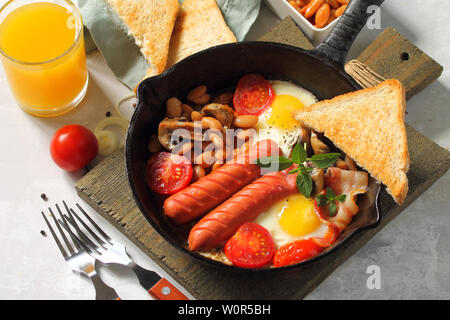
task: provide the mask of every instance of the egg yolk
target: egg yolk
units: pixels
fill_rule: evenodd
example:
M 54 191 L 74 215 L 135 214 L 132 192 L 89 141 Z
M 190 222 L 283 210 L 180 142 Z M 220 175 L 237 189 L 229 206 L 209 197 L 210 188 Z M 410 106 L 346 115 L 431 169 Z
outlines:
M 290 129 L 294 128 L 298 126 L 298 123 L 291 115 L 293 111 L 302 110 L 304 107 L 303 103 L 297 98 L 289 95 L 277 95 L 269 108 L 264 116 L 264 121 L 267 126 L 272 126 L 283 129 Z
M 316 230 L 321 224 L 320 220 L 314 210 L 314 205 L 313 200 L 307 198 L 301 194 L 295 194 L 297 195 L 290 196 L 278 214 L 279 224 L 284 231 L 293 236 L 301 236 L 306 235 Z

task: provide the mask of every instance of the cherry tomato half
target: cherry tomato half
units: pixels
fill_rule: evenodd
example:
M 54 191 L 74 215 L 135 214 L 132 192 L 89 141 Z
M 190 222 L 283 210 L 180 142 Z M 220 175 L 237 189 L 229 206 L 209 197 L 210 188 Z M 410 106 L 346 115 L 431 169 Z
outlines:
M 50 151 L 52 158 L 57 165 L 63 169 L 70 172 L 81 169 L 96 157 L 98 152 L 98 142 L 96 136 L 88 129 L 80 125 L 72 124 L 71 125 L 67 125 L 57 130 L 53 136 L 50 145 Z
M 260 225 L 255 223 L 250 222 L 242 225 L 235 234 L 235 235 L 228 240 L 224 248 L 225 255 L 227 256 L 234 265 L 245 268 L 259 268 L 264 266 L 271 262 L 275 251 L 275 244 L 269 231 Z
M 192 179 L 193 171 L 191 163 L 186 157 L 180 155 L 172 154 L 168 152 L 159 152 L 152 156 L 147 163 L 146 172 L 147 183 L 151 190 L 163 195 L 171 195 L 185 188 Z
M 235 108 L 238 113 L 242 115 L 259 115 L 273 102 L 275 95 L 274 91 L 270 83 L 262 76 L 258 74 L 249 74 L 242 77 L 239 81 L 234 95 L 233 102 Z
M 323 249 L 323 247 L 317 244 L 314 240 L 310 239 L 301 239 L 287 244 L 280 247 L 275 254 L 274 259 L 274 267 L 280 267 L 298 263 L 311 258 L 319 254 Z

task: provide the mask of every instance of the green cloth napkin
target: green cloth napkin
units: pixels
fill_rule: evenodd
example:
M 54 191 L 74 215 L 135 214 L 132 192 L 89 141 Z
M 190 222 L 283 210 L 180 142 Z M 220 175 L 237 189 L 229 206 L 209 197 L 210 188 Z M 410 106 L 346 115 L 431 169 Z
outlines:
M 130 89 L 134 89 L 144 77 L 149 67 L 147 62 L 142 55 L 133 38 L 129 33 L 127 27 L 118 16 L 107 4 L 104 0 L 76 0 L 77 4 L 82 14 L 84 25 L 86 26 L 85 39 L 87 52 L 98 48 L 104 57 L 106 62 L 118 79 Z M 238 41 L 242 41 L 258 16 L 261 4 L 261 0 L 216 0 L 228 25 L 235 35 Z
M 259 14 L 261 4 L 261 0 L 217 0 L 218 5 L 221 10 L 225 20 L 230 29 L 232 30 L 236 37 L 238 41 L 242 41 L 255 21 Z

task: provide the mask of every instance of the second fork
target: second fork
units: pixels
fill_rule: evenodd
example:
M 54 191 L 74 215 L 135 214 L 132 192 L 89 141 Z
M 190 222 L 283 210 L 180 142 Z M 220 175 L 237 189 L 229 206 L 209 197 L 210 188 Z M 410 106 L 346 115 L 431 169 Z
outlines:
M 94 286 L 96 294 L 96 300 L 120 300 L 115 290 L 104 283 L 97 273 L 95 267 L 95 258 L 88 254 L 88 253 L 75 238 L 75 236 L 69 229 L 68 232 L 73 244 L 70 243 L 60 226 L 54 213 L 50 207 L 49 209 L 50 214 L 53 219 L 58 231 L 64 242 L 66 248 L 64 248 L 57 235 L 44 213 L 45 212 L 41 212 L 49 230 L 53 237 L 60 251 L 70 268 L 74 271 L 88 276 L 91 280 Z M 61 219 L 65 220 L 65 218 L 57 204 L 56 207 Z

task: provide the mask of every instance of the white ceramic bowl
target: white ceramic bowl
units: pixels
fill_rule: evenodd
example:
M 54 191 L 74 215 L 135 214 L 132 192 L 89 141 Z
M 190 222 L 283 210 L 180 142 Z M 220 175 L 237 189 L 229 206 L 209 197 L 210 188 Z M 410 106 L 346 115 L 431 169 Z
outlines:
M 315 27 L 304 17 L 294 8 L 285 0 L 265 0 L 265 2 L 270 9 L 281 19 L 283 19 L 290 15 L 293 19 L 312 43 L 315 47 L 319 44 L 324 41 L 336 24 L 339 19 L 335 19 L 334 21 L 324 28 L 319 29 Z

